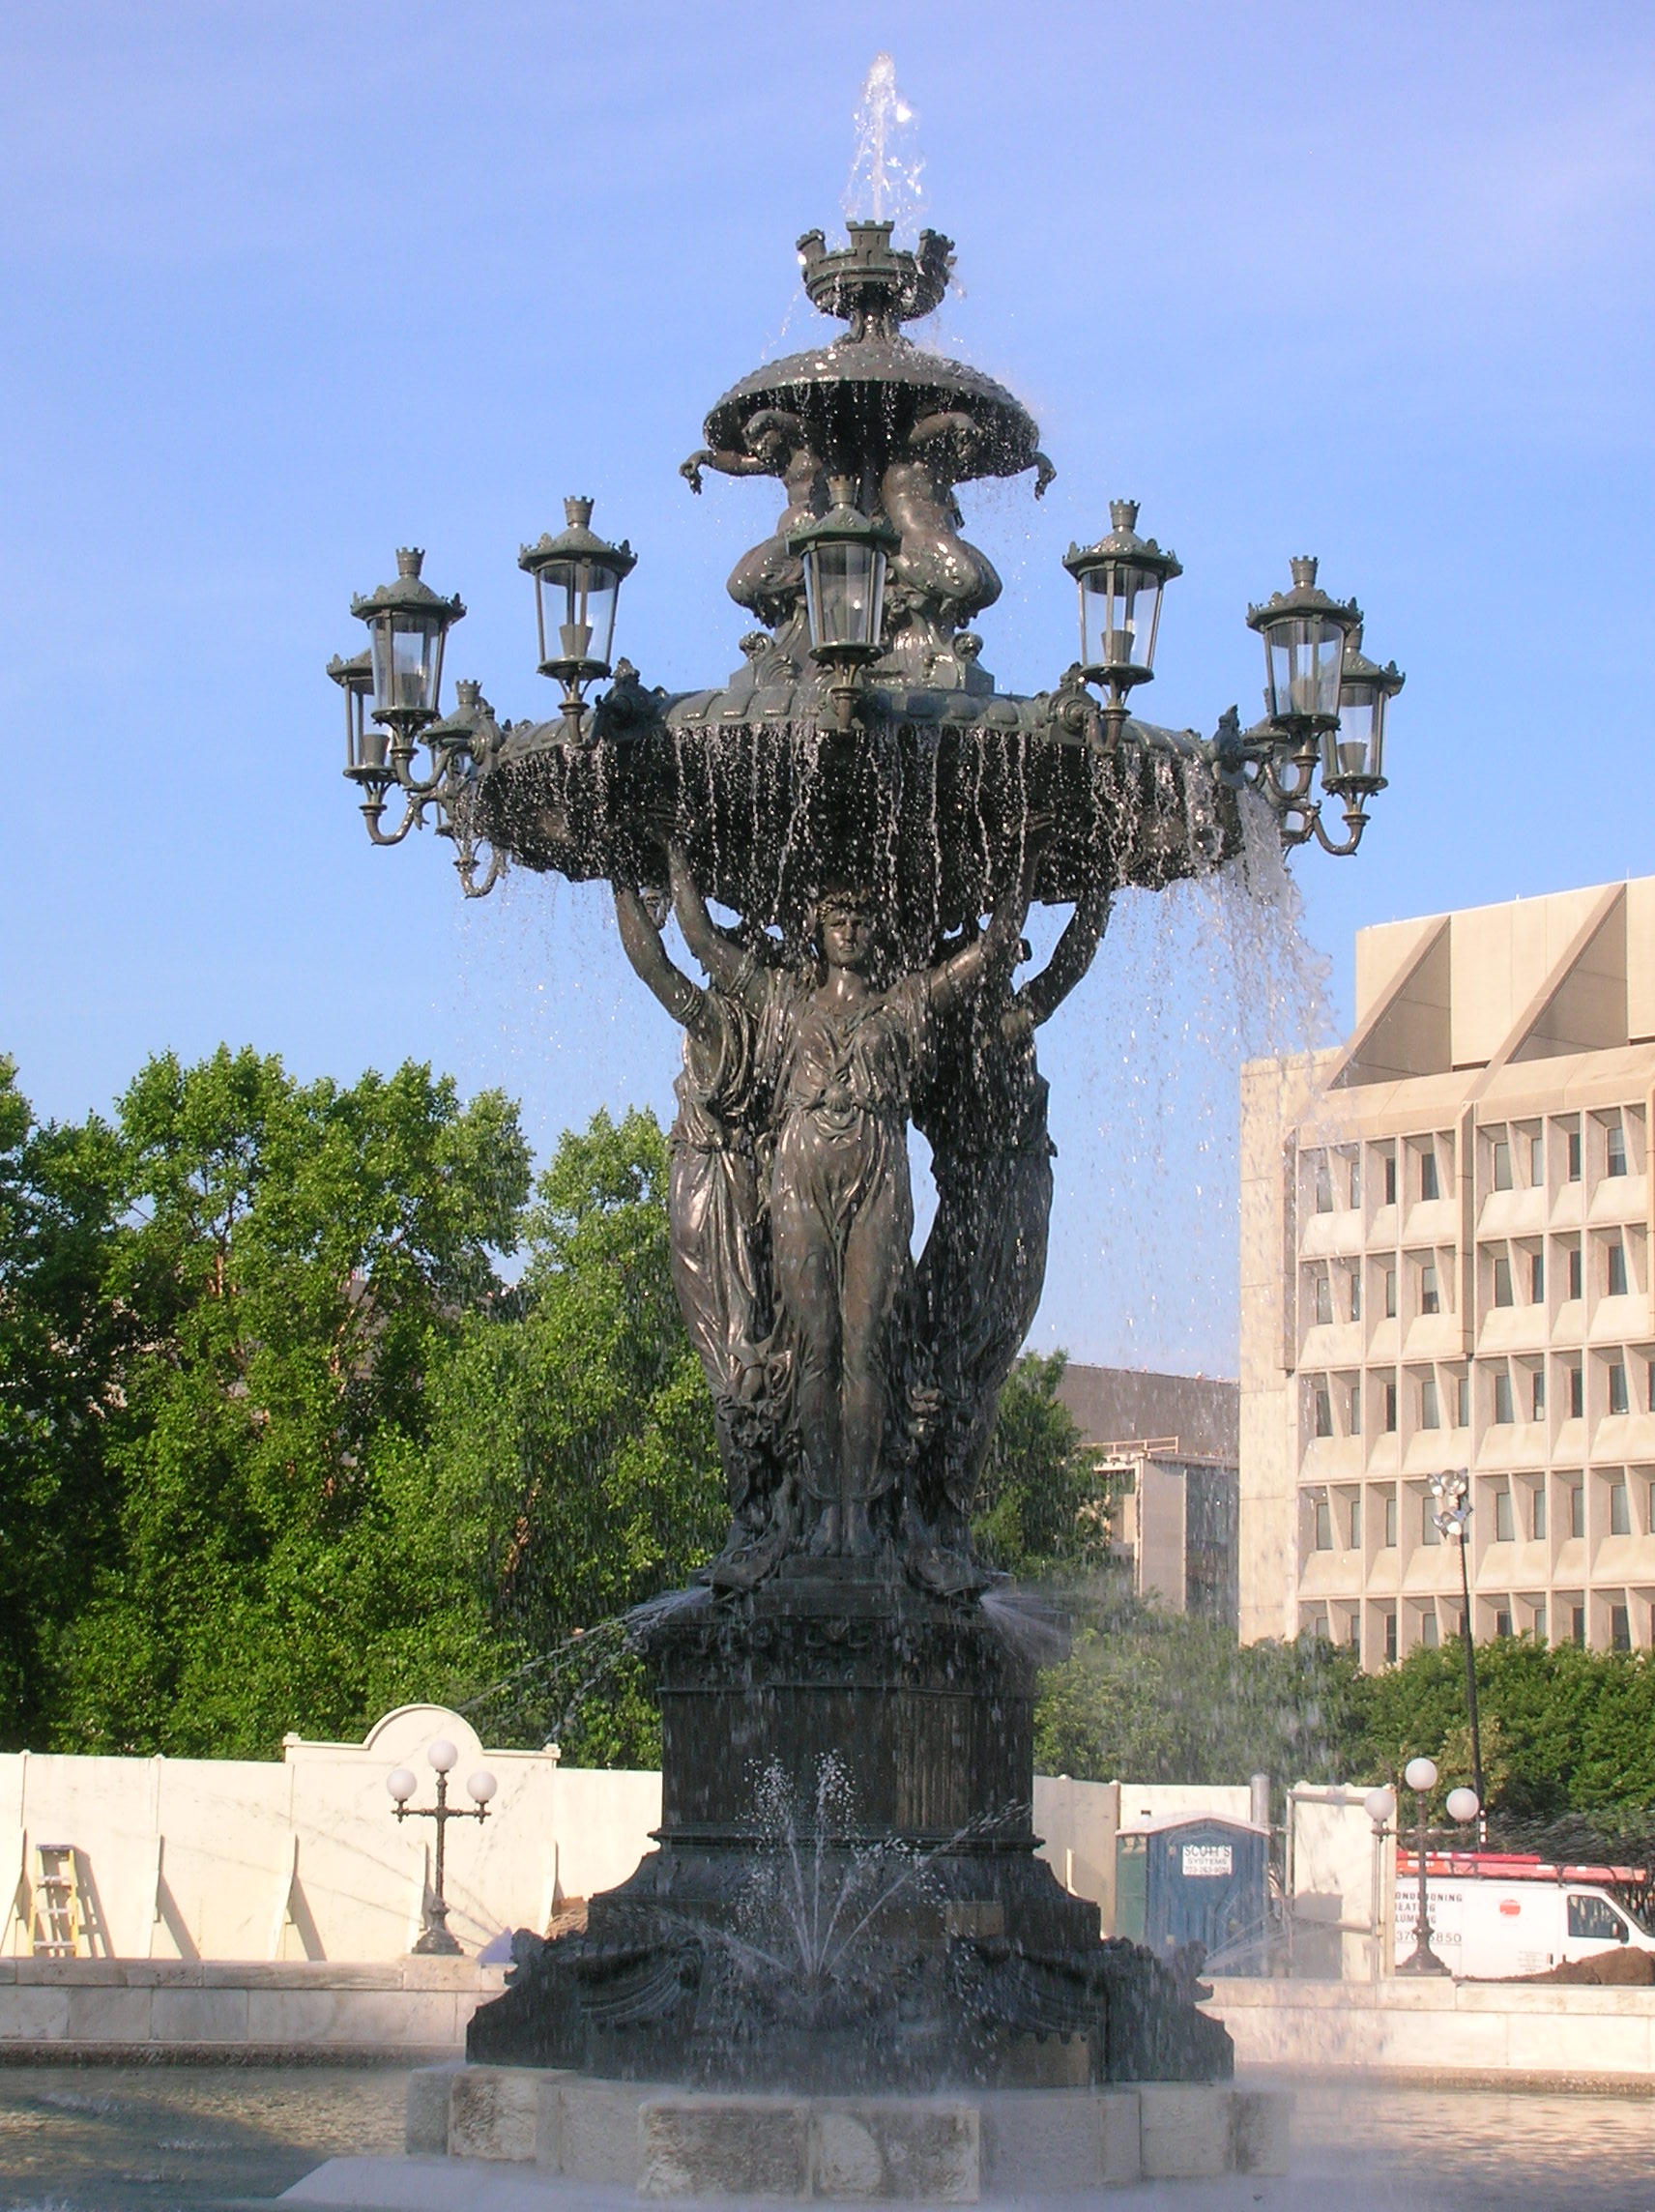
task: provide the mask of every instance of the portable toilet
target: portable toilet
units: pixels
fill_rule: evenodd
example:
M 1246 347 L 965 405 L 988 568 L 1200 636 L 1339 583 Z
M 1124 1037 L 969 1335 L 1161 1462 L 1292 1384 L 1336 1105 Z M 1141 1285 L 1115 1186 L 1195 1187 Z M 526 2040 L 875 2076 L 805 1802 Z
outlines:
M 1120 1830 L 1117 1839 L 1116 1934 L 1144 1944 L 1164 1961 L 1188 1942 L 1197 1941 L 1205 1946 L 1208 1969 L 1243 1973 L 1263 1971 L 1267 1933 L 1269 1830 L 1251 1822 L 1201 1814 L 1176 1813 L 1142 1820 Z

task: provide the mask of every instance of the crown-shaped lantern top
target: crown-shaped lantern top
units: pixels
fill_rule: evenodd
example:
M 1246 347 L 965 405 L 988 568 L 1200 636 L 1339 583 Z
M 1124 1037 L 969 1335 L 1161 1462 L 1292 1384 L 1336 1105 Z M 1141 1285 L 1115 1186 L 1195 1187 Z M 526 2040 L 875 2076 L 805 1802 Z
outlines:
M 915 253 L 892 247 L 893 221 L 865 219 L 848 222 L 849 245 L 829 251 L 821 229 L 805 232 L 797 245 L 805 291 L 818 310 L 849 322 L 854 339 L 871 335 L 891 335 L 902 323 L 931 313 L 944 298 L 954 260 L 952 240 L 928 228 L 920 233 Z

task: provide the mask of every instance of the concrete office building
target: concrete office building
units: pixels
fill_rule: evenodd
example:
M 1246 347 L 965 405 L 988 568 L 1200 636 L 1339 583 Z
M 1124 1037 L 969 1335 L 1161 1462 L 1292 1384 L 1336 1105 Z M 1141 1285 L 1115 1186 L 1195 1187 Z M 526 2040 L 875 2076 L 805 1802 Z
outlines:
M 1655 1331 L 1651 1319 L 1648 1137 L 1655 1072 L 1655 877 L 1367 929 L 1356 936 L 1356 1025 L 1345 1046 L 1306 1061 L 1251 1062 L 1242 1075 L 1240 1626 L 1246 1640 L 1318 1627 L 1375 1666 L 1458 1632 L 1462 1611 L 1459 1545 L 1437 1537 L 1427 1482 L 1434 1470 L 1470 1470 L 1472 1617 L 1479 1639 L 1528 1631 L 1601 1647 L 1650 1647 L 1655 1598 Z
M 1237 1385 L 1234 1382 L 1069 1363 L 1059 1392 L 1096 1457 L 1101 1494 L 1108 1499 L 1110 1553 L 1130 1569 L 1136 1593 L 1164 1610 L 1198 1615 L 1236 1626 L 1238 1594 Z

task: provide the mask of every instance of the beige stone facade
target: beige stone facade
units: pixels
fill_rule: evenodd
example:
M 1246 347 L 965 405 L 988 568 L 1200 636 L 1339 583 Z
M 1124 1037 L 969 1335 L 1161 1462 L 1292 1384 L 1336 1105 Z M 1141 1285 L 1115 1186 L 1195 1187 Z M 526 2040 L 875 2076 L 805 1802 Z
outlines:
M 1436 1536 L 1428 1477 L 1464 1467 L 1473 1477 L 1469 1568 L 1477 1637 L 1527 1632 L 1602 1646 L 1650 1647 L 1655 1595 L 1655 1325 L 1651 1314 L 1649 1130 L 1655 1074 L 1655 877 L 1367 929 L 1356 937 L 1357 1020 L 1348 1043 L 1309 1061 L 1251 1062 L 1242 1073 L 1239 1629 L 1246 1640 L 1319 1627 L 1376 1666 L 1460 1628 L 1460 1548 Z
M 1131 1573 L 1136 1594 L 1159 1608 L 1237 1625 L 1237 1385 L 1225 1380 L 1070 1363 L 1058 1389 L 1094 1455 L 1106 1508 L 1111 1555 Z

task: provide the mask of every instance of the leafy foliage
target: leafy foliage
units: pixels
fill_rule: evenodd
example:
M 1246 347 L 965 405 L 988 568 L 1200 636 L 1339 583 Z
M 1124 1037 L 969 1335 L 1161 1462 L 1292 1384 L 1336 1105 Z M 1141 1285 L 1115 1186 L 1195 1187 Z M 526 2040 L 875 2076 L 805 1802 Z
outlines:
M 103 1428 L 117 1398 L 116 1354 L 126 1333 L 126 1317 L 102 1295 L 121 1189 L 114 1134 L 95 1117 L 79 1129 L 40 1124 L 16 1085 L 15 1062 L 0 1057 L 0 1741 L 44 1740 L 57 1717 L 62 1637 L 85 1597 L 90 1562 L 108 1551 L 118 1517 L 118 1492 L 103 1454 Z
M 1095 1511 L 1097 1477 L 1079 1426 L 1057 1394 L 1068 1357 L 1060 1350 L 1045 1357 L 1031 1353 L 1019 1360 L 1002 1392 L 973 1521 L 973 1538 L 979 1555 L 991 1564 L 1022 1577 L 1035 1576 L 1083 1564 L 1101 1548 L 1102 1524 Z
M 110 1241 L 103 1295 L 128 1325 L 103 1451 L 122 1497 L 118 1539 L 65 1644 L 66 1739 L 82 1748 L 248 1756 L 273 1749 L 286 1728 L 334 1734 L 414 1691 L 433 1671 L 461 1675 L 486 1661 L 487 1618 L 398 1452 L 426 1433 L 425 1379 L 469 1313 L 486 1304 L 496 1286 L 491 1254 L 512 1249 L 528 1183 L 528 1155 L 511 1106 L 495 1093 L 459 1108 L 451 1083 L 414 1065 L 351 1086 L 295 1083 L 275 1060 L 223 1049 L 192 1069 L 164 1055 L 147 1065 L 119 1103 L 122 1215 Z
M 1568 1644 L 1551 1646 L 1526 1636 L 1477 1646 L 1479 1713 L 1490 1811 L 1508 1824 L 1541 1825 L 1573 1816 L 1600 1819 L 1646 1809 L 1655 1825 L 1655 1666 L 1646 1652 L 1592 1652 Z M 1401 1665 L 1363 1680 L 1361 1720 L 1349 1748 L 1351 1771 L 1391 1780 L 1416 1752 L 1436 1758 L 1446 1785 L 1469 1779 L 1470 1762 L 1462 1649 L 1458 1642 L 1436 1650 L 1416 1649 Z
M 1315 1639 L 1240 1645 L 1233 1631 L 1205 1619 L 1155 1612 L 1106 1581 L 1065 1594 L 1078 1630 L 1070 1660 L 1046 1674 L 1036 1711 L 1036 1770 L 1098 1781 L 1118 1777 L 1143 1782 L 1234 1783 L 1262 1771 L 1281 1780 L 1339 1779 L 1362 1681 L 1350 1655 Z
M 667 1250 L 665 1140 L 648 1114 L 566 1135 L 535 1191 L 514 1107 L 495 1092 L 461 1106 L 450 1082 L 414 1064 L 348 1086 L 296 1083 L 276 1059 L 223 1049 L 194 1067 L 163 1055 L 145 1065 L 107 1124 L 43 1128 L 0 1062 L 0 1741 L 88 1750 L 269 1756 L 286 1731 L 352 1735 L 390 1705 L 418 1697 L 475 1703 L 499 1741 L 537 1741 L 560 1727 L 572 1759 L 649 1761 L 657 1727 L 638 1668 L 614 1636 L 589 1641 L 583 1664 L 546 1669 L 545 1655 L 691 1572 L 722 1535 L 722 1490 L 707 1392 L 675 1307 Z M 496 1264 L 522 1246 L 522 1279 L 508 1286 Z

